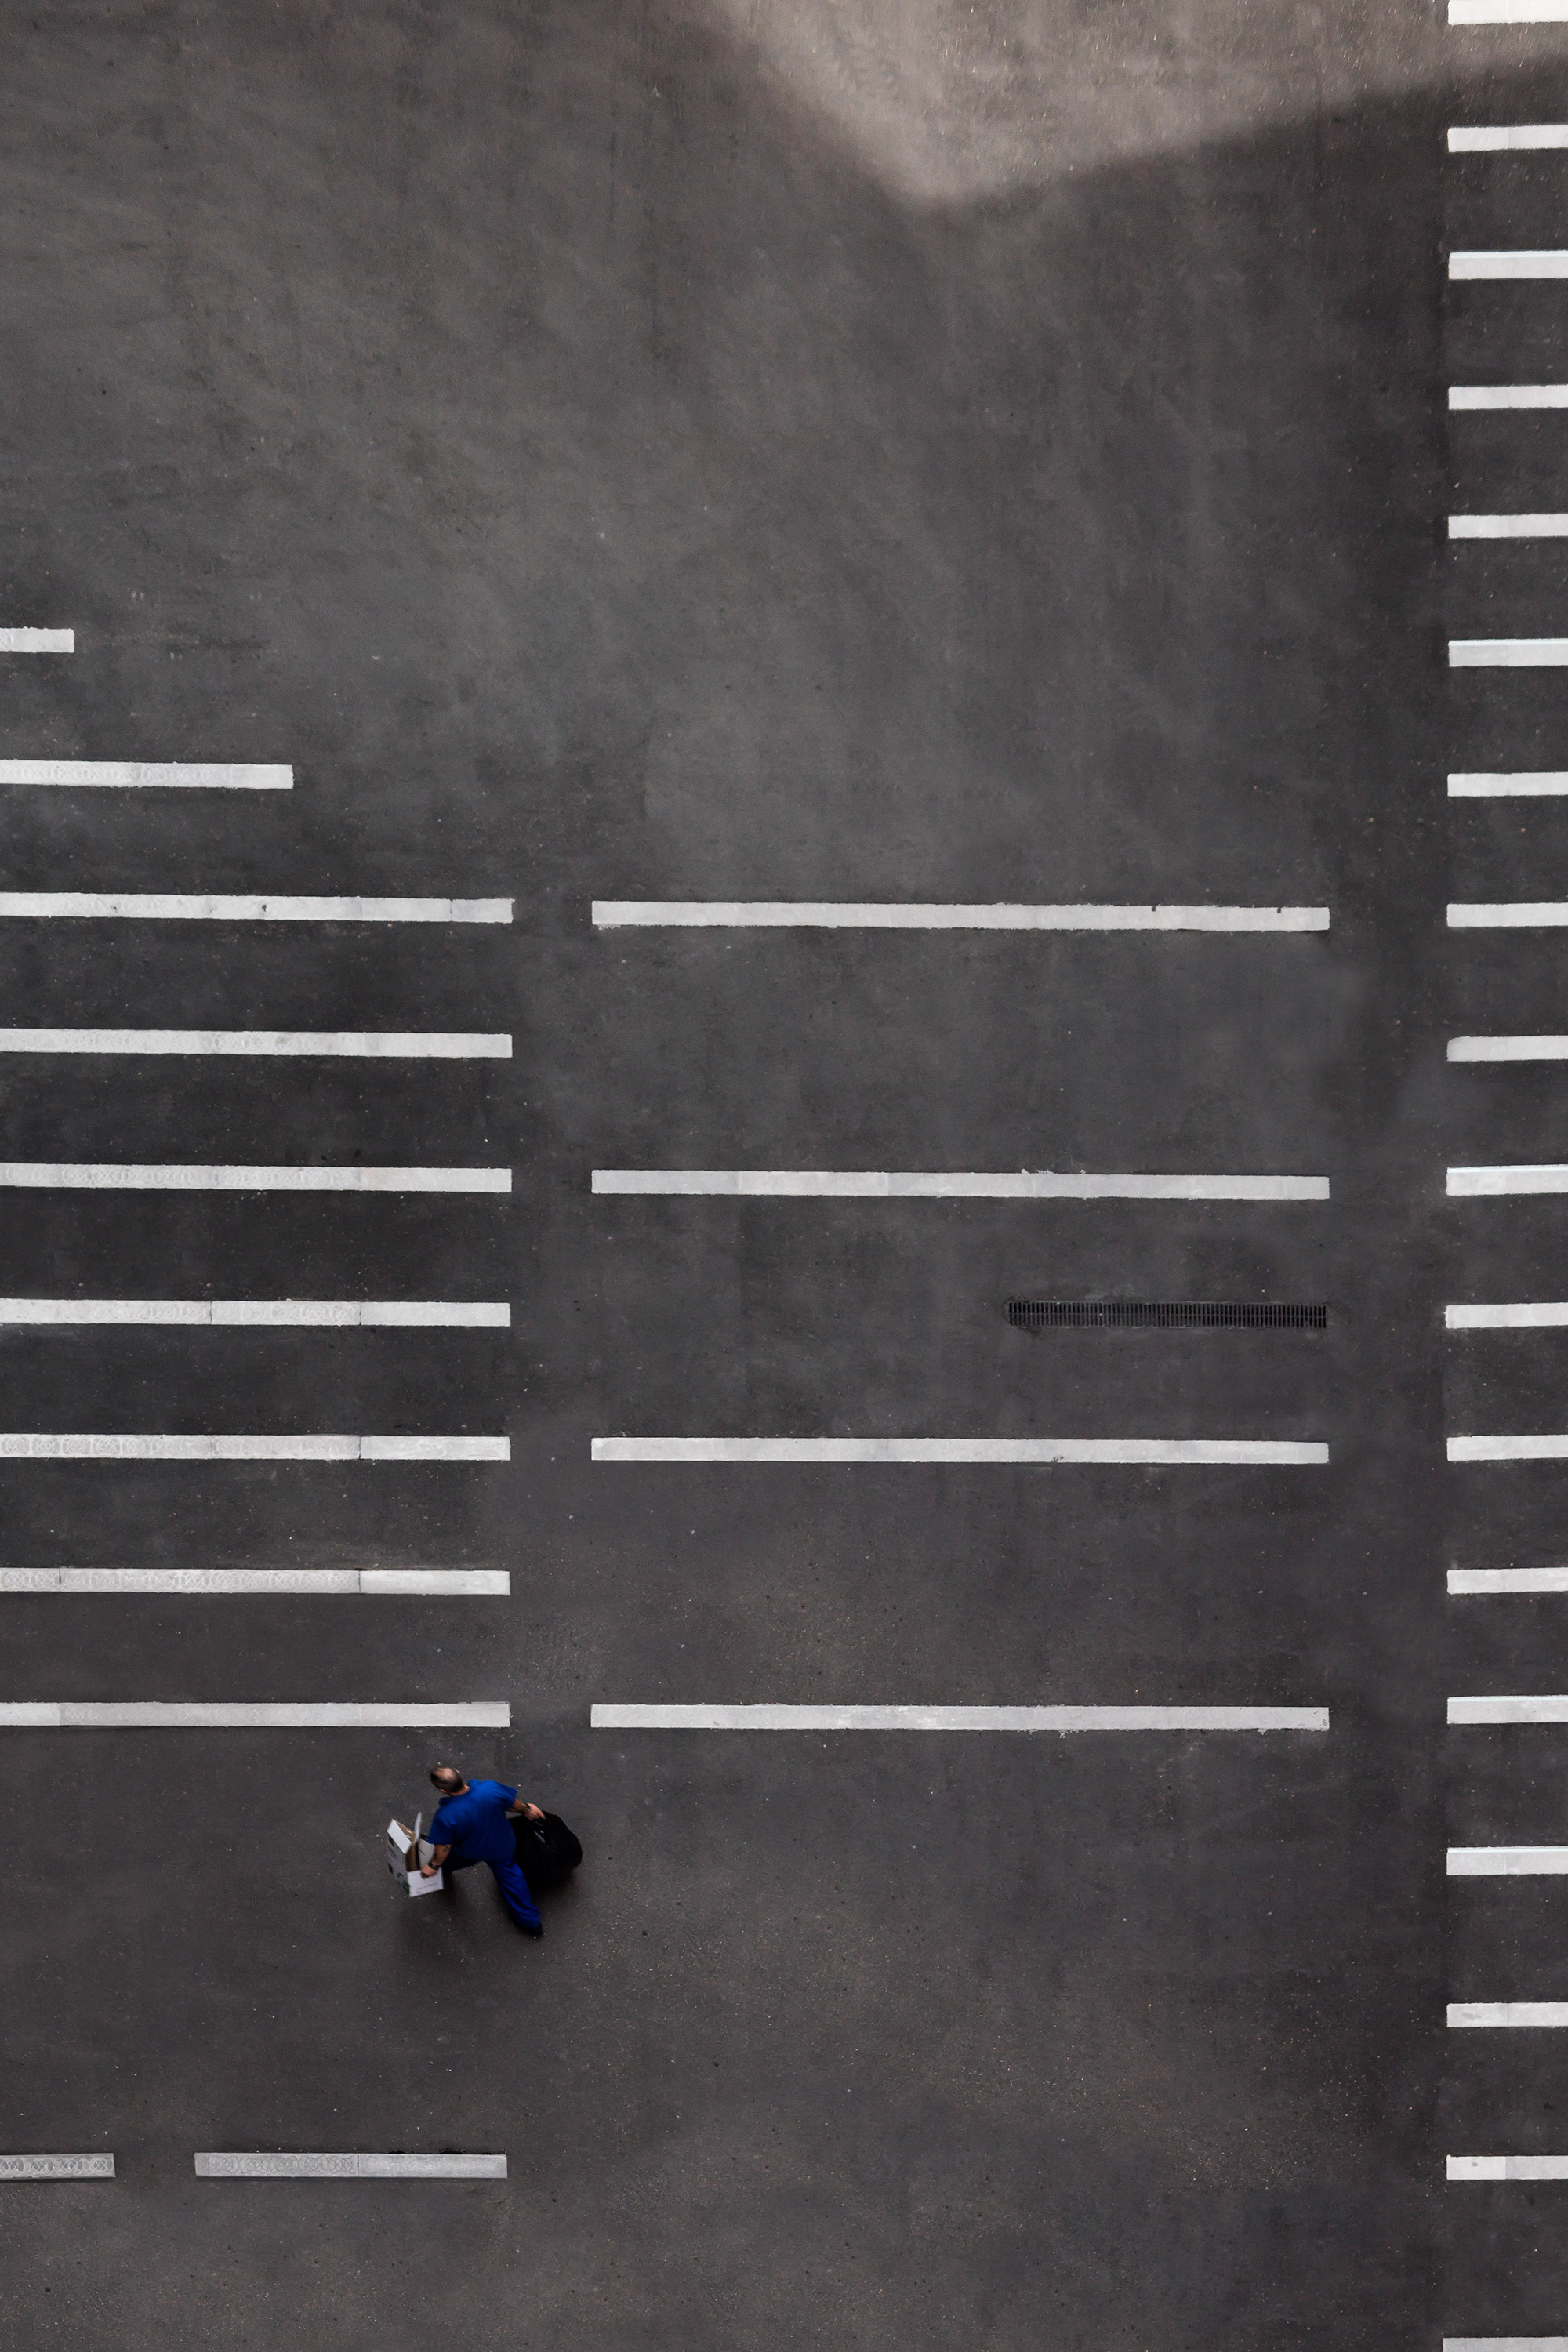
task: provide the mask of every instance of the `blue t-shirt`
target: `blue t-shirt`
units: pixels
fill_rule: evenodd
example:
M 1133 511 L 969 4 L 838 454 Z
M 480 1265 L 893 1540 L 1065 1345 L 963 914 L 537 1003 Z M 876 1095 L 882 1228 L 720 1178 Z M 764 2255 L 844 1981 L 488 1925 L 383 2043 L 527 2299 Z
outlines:
M 483 1780 L 471 1783 L 464 1794 L 444 1797 L 426 1833 L 433 1846 L 450 1845 L 449 1866 L 458 1867 L 475 1864 L 515 1861 L 514 1832 L 505 1809 L 516 1801 L 516 1790 L 494 1780 Z

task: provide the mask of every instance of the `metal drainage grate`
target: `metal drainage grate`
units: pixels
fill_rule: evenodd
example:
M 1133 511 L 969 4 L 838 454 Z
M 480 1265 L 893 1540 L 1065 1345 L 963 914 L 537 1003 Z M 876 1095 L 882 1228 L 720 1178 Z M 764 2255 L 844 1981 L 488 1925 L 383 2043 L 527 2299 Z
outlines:
M 1321 1304 L 1231 1302 L 1056 1301 L 1015 1298 L 1006 1303 L 1009 1325 L 1028 1330 L 1058 1328 L 1256 1328 L 1321 1330 L 1327 1328 L 1328 1308 Z

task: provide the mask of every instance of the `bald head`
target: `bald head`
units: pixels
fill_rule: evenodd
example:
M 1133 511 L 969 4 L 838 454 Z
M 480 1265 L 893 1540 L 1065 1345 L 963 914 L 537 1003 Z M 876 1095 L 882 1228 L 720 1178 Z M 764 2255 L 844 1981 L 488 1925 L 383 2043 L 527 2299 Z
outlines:
M 468 1783 L 460 1772 L 449 1765 L 442 1764 L 432 1769 L 428 1776 L 432 1783 L 444 1796 L 460 1794 L 467 1789 Z

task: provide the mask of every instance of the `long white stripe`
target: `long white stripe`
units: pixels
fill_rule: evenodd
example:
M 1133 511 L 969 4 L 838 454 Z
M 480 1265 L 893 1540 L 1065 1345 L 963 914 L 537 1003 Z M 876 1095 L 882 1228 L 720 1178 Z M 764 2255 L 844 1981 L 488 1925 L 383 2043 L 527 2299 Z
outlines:
M 1568 1325 L 1568 1302 L 1522 1302 L 1489 1305 L 1449 1305 L 1445 1307 L 1445 1327 L 1451 1329 L 1541 1328 Z
M 510 1058 L 511 1036 L 503 1033 L 320 1033 L 264 1030 L 41 1028 L 0 1028 L 0 1053 L 391 1058 Z
M 287 765 L 104 761 L 0 759 L 0 785 L 67 787 L 289 790 L 293 786 L 293 768 Z
M 0 626 L 0 653 L 71 653 L 75 651 L 74 630 L 68 628 L 48 628 L 30 626 Z
M 1450 514 L 1447 519 L 1447 534 L 1450 540 L 1495 540 L 1568 537 L 1568 513 L 1521 512 L 1517 513 L 1490 513 Z
M 1447 1864 L 1448 1875 L 1512 1875 L 1568 1874 L 1568 1846 L 1473 1847 L 1452 1847 L 1447 1850 Z
M 1449 640 L 1448 654 L 1450 667 L 1568 667 L 1568 639 L 1543 638 Z
M 1497 1063 L 1568 1059 L 1568 1035 L 1523 1035 L 1460 1036 L 1448 1040 L 1447 1057 L 1450 1063 Z
M 1558 1460 L 1568 1459 L 1568 1434 L 1498 1434 L 1456 1436 L 1447 1439 L 1447 1454 L 1449 1463 Z
M 1447 2162 L 1447 2176 L 1449 2180 L 1496 2179 L 1568 2179 L 1568 2156 L 1539 2156 L 1508 2155 L 1504 2156 L 1448 2156 Z
M 264 1164 L 205 1165 L 194 1163 L 0 1163 L 0 1188 L 206 1191 L 290 1192 L 458 1193 L 510 1193 L 510 1170 L 495 1168 L 357 1166 Z
M 1012 1172 L 597 1169 L 592 1171 L 592 1191 L 597 1194 L 658 1194 L 752 1198 L 762 1197 L 1206 1200 L 1325 1200 L 1330 1197 L 1330 1179 L 1311 1176 L 1099 1173 L 1037 1171 Z
M 1542 123 L 1519 125 L 1472 127 L 1450 127 L 1447 131 L 1447 148 L 1450 152 L 1528 149 L 1568 149 L 1568 124 Z
M 397 1570 L 309 1569 L 89 1569 L 61 1568 L 0 1568 L 0 1593 L 84 1595 L 173 1593 L 199 1596 L 289 1595 L 305 1597 L 508 1597 L 510 1590 L 510 1573 L 502 1570 L 421 1568 Z
M 447 924 L 511 924 L 514 902 L 510 898 L 391 898 L 187 895 L 181 894 L 0 891 L 0 918 L 189 920 L 288 922 L 295 921 Z
M 1146 1439 L 738 1438 L 734 1437 L 661 1438 L 604 1437 L 592 1440 L 592 1460 L 603 1462 L 712 1464 L 1042 1465 L 1322 1465 L 1329 1460 L 1325 1444 L 1275 1441 Z
M 510 1306 L 500 1302 L 171 1299 L 0 1298 L 0 1325 L 113 1325 L 212 1328 L 507 1328 L 510 1324 Z
M 633 926 L 1099 931 L 1303 932 L 1330 929 L 1328 908 L 1197 905 L 1044 904 L 898 902 L 734 902 L 631 900 L 592 902 L 593 922 L 599 928 Z
M 1451 772 L 1447 779 L 1449 797 L 1558 796 L 1568 794 L 1568 772 Z
M 0 1728 L 127 1728 L 345 1729 L 508 1728 L 511 1723 L 509 1704 L 494 1701 L 401 1703 L 64 1701 L 0 1703 Z
M 1447 1193 L 1451 1197 L 1497 1197 L 1505 1195 L 1561 1193 L 1568 1191 L 1568 1164 L 1528 1163 L 1524 1164 L 1449 1168 L 1447 1171 Z
M 1568 901 L 1563 902 L 1483 902 L 1450 903 L 1446 912 L 1449 928 L 1542 928 L 1568 926 Z
M 507 2158 L 500 2154 L 444 2155 L 358 2152 L 237 2153 L 198 2152 L 194 2158 L 195 2175 L 205 2179 L 506 2179 Z
M 102 2179 L 113 2179 L 116 2171 L 112 2154 L 0 2154 L 0 2181 Z
M 1568 1592 L 1568 1567 L 1545 1567 L 1530 1569 L 1489 1570 L 1449 1569 L 1446 1586 L 1450 1595 L 1495 1595 L 1536 1592 Z
M 1539 280 L 1568 278 L 1568 251 L 1540 248 L 1522 249 L 1454 251 L 1448 257 L 1449 280 Z M 1564 0 L 1562 20 L 1568 21 L 1568 0 Z
M 492 1436 L 287 1435 L 244 1433 L 191 1435 L 159 1433 L 0 1433 L 0 1459 L 200 1462 L 228 1461 L 392 1462 L 412 1461 L 502 1462 L 510 1460 L 510 1440 Z
M 1501 2336 L 1485 2337 L 1447 2336 L 1442 2339 L 1442 2352 L 1568 2352 L 1568 2336 Z
M 1568 0 L 1449 0 L 1447 23 L 1452 26 L 1568 22 Z
M 1227 1731 L 1329 1730 L 1327 1707 L 1189 1706 L 1038 1706 L 752 1705 L 594 1705 L 590 1727 L 614 1729 L 1070 1732 L 1101 1730 Z
M 1522 409 L 1550 409 L 1568 407 L 1568 383 L 1449 386 L 1447 403 L 1450 411 Z
M 1476 2029 L 1506 2028 L 1523 2029 L 1568 2027 L 1568 2002 L 1551 2001 L 1542 2002 L 1513 2001 L 1485 2003 L 1449 2003 L 1447 2010 L 1447 2023 L 1450 2029 Z
M 1546 1695 L 1524 1696 L 1450 1696 L 1447 1707 L 1447 1723 L 1451 1727 L 1483 1725 L 1542 1724 L 1568 1723 L 1568 1695 Z

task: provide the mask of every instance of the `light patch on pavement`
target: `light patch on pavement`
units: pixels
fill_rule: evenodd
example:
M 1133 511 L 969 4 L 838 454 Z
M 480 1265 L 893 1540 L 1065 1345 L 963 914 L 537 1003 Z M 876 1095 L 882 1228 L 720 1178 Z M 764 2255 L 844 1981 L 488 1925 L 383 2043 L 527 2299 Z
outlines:
M 0 652 L 17 654 L 72 654 L 75 649 L 74 630 L 68 628 L 51 628 L 30 626 L 2 626 L 0 630 Z

